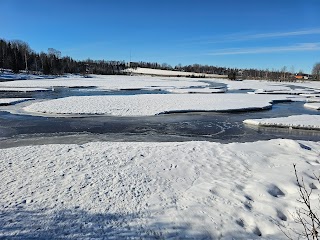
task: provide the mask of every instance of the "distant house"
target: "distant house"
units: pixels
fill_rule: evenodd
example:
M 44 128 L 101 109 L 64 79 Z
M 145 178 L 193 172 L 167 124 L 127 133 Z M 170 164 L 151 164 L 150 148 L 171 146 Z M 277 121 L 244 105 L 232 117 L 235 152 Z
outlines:
M 311 78 L 312 77 L 308 74 L 299 73 L 294 76 L 296 80 L 307 80 Z

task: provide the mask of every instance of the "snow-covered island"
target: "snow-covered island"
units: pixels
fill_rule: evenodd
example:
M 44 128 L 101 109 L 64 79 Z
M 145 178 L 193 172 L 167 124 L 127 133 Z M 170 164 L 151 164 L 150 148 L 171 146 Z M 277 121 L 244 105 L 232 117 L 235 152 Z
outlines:
M 212 94 L 208 95 L 202 94 L 140 94 L 142 95 L 120 96 L 91 96 L 69 97 L 45 101 L 32 104 L 24 108 L 25 112 L 36 113 L 59 114 L 104 114 L 116 116 L 147 116 L 168 113 L 178 112 L 233 111 L 258 110 L 271 108 L 273 101 L 290 101 L 284 96 L 266 96 L 250 94 Z
M 248 119 L 244 121 L 244 123 L 254 125 L 260 126 L 279 127 L 295 128 L 299 129 L 320 130 L 320 115 L 294 115 L 296 116 L 282 117 L 275 118 L 257 119 Z

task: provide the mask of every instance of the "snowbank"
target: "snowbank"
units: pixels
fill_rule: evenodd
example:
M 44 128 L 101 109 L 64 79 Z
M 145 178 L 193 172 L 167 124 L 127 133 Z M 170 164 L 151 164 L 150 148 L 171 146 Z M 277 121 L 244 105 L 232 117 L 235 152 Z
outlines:
M 12 105 L 17 103 L 25 101 L 32 100 L 32 98 L 3 98 L 1 99 L 0 97 L 0 106 Z
M 25 111 L 30 112 L 56 114 L 105 114 L 117 116 L 142 116 L 155 115 L 163 113 L 178 112 L 207 111 L 236 111 L 251 110 L 266 109 L 272 106 L 271 102 L 275 100 L 280 101 L 286 100 L 286 96 L 269 96 L 242 94 L 155 94 L 147 94 L 145 95 L 119 96 L 90 96 L 70 97 L 45 101 L 32 104 L 24 108 Z
M 320 110 L 320 102 L 315 102 L 317 103 L 308 103 L 304 104 L 304 107 L 317 110 Z
M 283 127 L 288 127 L 302 129 L 307 129 L 320 130 L 320 115 L 293 115 L 295 116 L 283 117 L 276 118 L 254 119 L 250 119 L 244 120 L 244 123 L 254 125 L 262 126 Z
M 303 230 L 294 222 L 293 213 L 302 206 L 297 202 L 298 194 L 292 164 L 296 162 L 299 175 L 304 177 L 305 184 L 314 186 L 312 198 L 317 204 L 320 185 L 312 177 L 313 172 L 317 174 L 320 170 L 319 155 L 320 143 L 288 140 L 273 140 L 260 142 L 223 144 L 204 142 L 166 143 L 90 143 L 82 145 L 46 145 L 1 149 L 0 154 L 1 183 L 0 188 L 0 238 L 83 239 L 101 238 L 114 239 L 152 239 L 156 238 L 171 239 L 255 239 L 286 239 L 276 224 L 282 224 L 288 229 Z

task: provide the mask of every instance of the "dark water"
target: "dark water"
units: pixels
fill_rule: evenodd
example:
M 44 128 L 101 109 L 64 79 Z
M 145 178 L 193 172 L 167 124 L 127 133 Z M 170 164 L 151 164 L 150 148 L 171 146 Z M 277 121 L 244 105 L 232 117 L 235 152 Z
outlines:
M 273 105 L 272 109 L 262 111 L 231 113 L 185 113 L 162 115 L 147 117 L 121 117 L 97 116 L 70 118 L 59 118 L 22 115 L 17 115 L 6 112 L 0 111 L 0 148 L 15 146 L 35 144 L 60 143 L 83 143 L 91 141 L 214 141 L 226 143 L 229 142 L 241 142 L 263 140 L 277 138 L 285 138 L 307 140 L 320 141 L 320 131 L 302 130 L 266 127 L 255 127 L 243 124 L 242 121 L 249 118 L 258 118 L 283 117 L 298 114 L 320 114 L 319 111 L 306 109 L 301 102 L 295 102 L 291 103 L 278 103 Z M 78 89 L 59 88 L 54 91 L 46 92 L 24 93 L 0 93 L 0 97 L 30 97 L 38 99 L 50 99 L 71 96 L 114 95 L 120 94 L 123 95 L 155 93 L 159 93 L 164 94 L 164 91 L 129 90 L 109 92 L 97 90 L 93 88 L 85 89 Z
M 0 92 L 0 98 L 23 98 L 46 99 L 54 99 L 72 96 L 87 96 L 110 95 L 125 95 L 146 94 L 167 94 L 167 92 L 165 91 L 153 90 L 155 91 L 137 89 L 133 90 L 126 90 L 112 91 L 100 90 L 92 87 L 84 88 L 63 88 L 59 87 L 54 89 L 54 91 L 24 92 Z

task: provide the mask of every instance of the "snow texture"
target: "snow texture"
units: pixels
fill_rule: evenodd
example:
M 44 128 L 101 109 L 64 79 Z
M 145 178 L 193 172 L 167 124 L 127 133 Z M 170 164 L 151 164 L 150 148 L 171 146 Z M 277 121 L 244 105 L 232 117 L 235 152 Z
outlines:
M 292 215 L 301 205 L 297 202 L 298 190 L 295 180 L 292 164 L 296 162 L 299 175 L 304 177 L 305 184 L 313 186 L 312 201 L 316 203 L 320 185 L 311 175 L 320 171 L 319 155 L 320 143 L 288 140 L 283 139 L 249 143 L 236 143 L 224 144 L 205 142 L 163 143 L 142 143 L 98 142 L 81 145 L 47 145 L 0 149 L 0 160 L 1 183 L 0 188 L 0 238 L 31 239 L 97 239 L 224 239 L 286 239 L 276 224 L 283 224 L 286 229 L 292 228 L 302 232 L 301 226 L 295 223 Z
M 238 94 L 152 94 L 144 95 L 120 96 L 90 96 L 70 97 L 39 102 L 30 105 L 24 108 L 25 111 L 38 113 L 61 114 L 104 114 L 118 116 L 146 116 L 155 115 L 163 113 L 182 112 L 207 111 L 238 111 L 249 110 L 266 109 L 272 106 L 271 102 L 275 100 L 280 101 L 287 100 L 285 96 L 268 96 L 260 95 Z
M 320 130 L 320 115 L 292 115 L 294 116 L 284 117 L 274 118 L 254 119 L 250 119 L 244 120 L 244 123 L 253 125 L 264 126 L 281 127 L 285 127 L 301 129 Z

